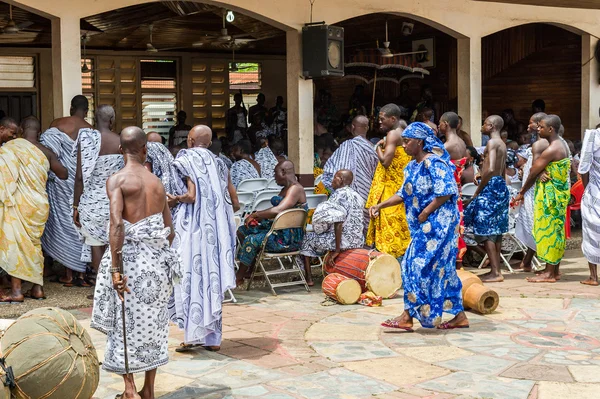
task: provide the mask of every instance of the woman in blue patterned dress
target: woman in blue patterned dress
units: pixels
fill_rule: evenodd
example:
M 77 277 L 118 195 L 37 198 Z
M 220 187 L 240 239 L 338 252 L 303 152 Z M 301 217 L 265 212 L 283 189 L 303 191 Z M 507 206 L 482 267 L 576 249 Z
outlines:
M 398 205 L 404 201 L 411 237 L 411 241 L 402 262 L 402 273 L 404 289 L 404 306 L 405 310 L 401 316 L 381 323 L 384 327 L 401 329 L 412 332 L 413 318 L 417 319 L 423 327 L 443 329 L 467 328 L 469 323 L 464 311 L 462 301 L 462 285 L 456 273 L 455 266 L 460 218 L 457 203 L 458 188 L 454 179 L 454 167 L 441 141 L 435 137 L 433 130 L 425 124 L 417 122 L 409 125 L 402 135 L 404 139 L 403 148 L 413 159 L 404 170 L 404 184 L 397 194 L 370 209 L 371 216 L 376 217 L 382 208 Z M 442 322 L 443 311 L 456 316 L 450 321 Z

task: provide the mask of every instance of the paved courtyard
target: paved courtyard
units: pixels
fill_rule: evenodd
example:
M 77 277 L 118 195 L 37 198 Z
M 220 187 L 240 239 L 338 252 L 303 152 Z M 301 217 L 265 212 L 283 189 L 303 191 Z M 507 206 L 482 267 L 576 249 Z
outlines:
M 173 350 L 181 343 L 182 333 L 173 325 L 170 336 L 171 362 L 158 370 L 157 395 L 164 399 L 189 398 L 222 399 L 291 399 L 295 398 L 332 399 L 377 398 L 381 399 L 438 398 L 564 399 L 568 398 L 589 399 L 600 396 L 600 288 L 583 286 L 578 281 L 587 275 L 587 264 L 578 251 L 570 251 L 561 269 L 565 277 L 557 284 L 532 284 L 525 282 L 523 272 L 508 276 L 504 283 L 490 284 L 500 295 L 500 308 L 488 317 L 470 313 L 471 329 L 447 331 L 419 329 L 414 333 L 382 331 L 379 324 L 387 318 L 400 314 L 403 308 L 402 298 L 386 300 L 383 307 L 323 305 L 324 296 L 317 287 L 309 293 L 297 288 L 284 290 L 277 298 L 261 291 L 235 291 L 239 303 L 224 305 L 224 341 L 219 354 L 202 350 L 180 355 Z M 122 390 L 122 379 L 102 371 L 100 385 L 94 398 L 113 398 Z M 89 329 L 101 360 L 104 355 L 105 337 Z M 73 311 L 85 327 L 89 327 L 89 307 Z

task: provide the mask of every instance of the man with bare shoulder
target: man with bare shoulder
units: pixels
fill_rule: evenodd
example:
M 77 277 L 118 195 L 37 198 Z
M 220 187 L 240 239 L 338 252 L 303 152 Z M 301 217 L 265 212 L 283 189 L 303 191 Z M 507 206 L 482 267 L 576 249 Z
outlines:
M 462 268 L 462 260 L 467 249 L 466 243 L 463 238 L 464 232 L 463 209 L 464 211 L 461 195 L 461 182 L 462 174 L 467 163 L 467 147 L 464 141 L 458 136 L 458 127 L 460 123 L 459 116 L 453 112 L 445 112 L 440 119 L 439 128 L 440 133 L 446 137 L 446 141 L 444 144 L 445 150 L 449 153 L 451 160 L 455 167 L 454 173 L 454 177 L 458 187 L 458 196 L 457 203 L 460 215 L 459 233 L 458 242 L 458 251 L 456 263 L 457 270 Z
M 531 272 L 532 268 L 531 264 L 536 252 L 536 246 L 533 234 L 534 214 L 534 199 L 535 187 L 533 186 L 524 193 L 523 199 L 517 219 L 515 234 L 518 239 L 527 247 L 527 251 L 519 267 L 524 271 Z M 529 175 L 533 163 L 550 144 L 546 139 L 539 136 L 539 124 L 543 118 L 547 116 L 545 113 L 541 112 L 531 116 L 528 127 L 528 132 L 532 137 L 536 137 L 536 141 L 524 152 L 527 158 L 527 162 L 523 167 L 523 172 L 522 181 L 525 182 Z
M 81 260 L 82 250 L 82 244 L 73 221 L 72 214 L 74 183 L 77 165 L 77 154 L 73 152 L 73 146 L 81 129 L 93 129 L 85 120 L 89 108 L 87 97 L 78 94 L 71 101 L 70 116 L 59 118 L 53 121 L 49 129 L 42 133 L 39 140 L 41 144 L 51 150 L 68 171 L 68 176 L 66 180 L 62 180 L 52 172 L 48 176 L 47 191 L 50 209 L 49 215 L 41 241 L 42 247 L 46 256 L 55 260 L 65 267 L 66 275 L 57 280 L 67 286 L 84 286 L 88 285 L 84 280 L 87 262 Z
M 473 226 L 476 241 L 483 245 L 490 261 L 491 271 L 478 277 L 485 282 L 500 282 L 504 280 L 500 268 L 500 254 L 503 234 L 508 232 L 508 216 L 510 196 L 504 177 L 507 154 L 506 146 L 500 137 L 500 133 L 503 126 L 503 119 L 497 115 L 492 115 L 486 119 L 482 128 L 482 133 L 490 136 L 484 152 L 484 161 L 481 173 L 481 180 L 472 199 L 468 202 L 465 212 L 465 224 Z
M 176 255 L 170 246 L 175 235 L 163 185 L 160 180 L 144 167 L 147 151 L 145 134 L 139 127 L 128 127 L 122 131 L 120 141 L 126 167 L 110 177 L 106 184 L 110 206 L 109 250 L 103 256 L 96 286 L 91 326 L 108 335 L 103 369 L 124 376 L 125 389 L 120 398 L 131 398 L 154 399 L 154 384 L 157 368 L 168 362 L 168 328 L 167 306 L 172 290 L 172 279 L 175 274 L 181 276 Z M 145 372 L 144 387 L 137 391 L 132 373 Z M 123 323 L 127 326 L 124 337 Z M 124 363 L 126 351 L 128 363 Z M 135 322 L 143 319 L 143 323 Z
M 567 144 L 559 135 L 561 120 L 557 115 L 548 115 L 539 122 L 539 136 L 548 141 L 549 145 L 533 163 L 528 178 L 524 182 L 520 192 L 515 198 L 515 202 L 522 202 L 526 192 L 535 184 L 533 235 L 535 239 L 538 258 L 547 263 L 544 272 L 537 276 L 528 278 L 528 282 L 555 282 L 558 278 L 558 269 L 565 251 L 566 243 L 564 227 L 566 216 L 566 208 L 570 199 L 570 152 Z
M 115 120 L 115 112 L 112 106 L 106 105 L 100 105 L 95 113 L 96 129 L 80 129 L 74 152 L 77 157 L 77 165 L 74 186 L 73 211 L 73 220 L 84 240 L 85 244 L 82 249 L 82 260 L 91 261 L 92 272 L 96 273 L 101 259 L 108 243 L 107 229 L 109 221 L 109 201 L 106 191 L 106 183 L 108 178 L 123 167 L 123 157 L 120 151 L 120 137 L 112 131 Z M 93 281 L 91 277 L 88 281 L 93 285 Z
M 412 159 L 407 155 L 403 147 L 402 133 L 407 126 L 405 121 L 401 119 L 401 110 L 396 104 L 387 104 L 381 108 L 379 116 L 381 132 L 386 133 L 385 139 L 378 142 L 376 148 L 376 152 L 379 162 L 376 168 L 368 198 L 365 205 L 367 209 L 379 204 L 398 192 L 404 183 L 404 169 Z M 403 203 L 381 210 L 376 218 L 371 219 L 366 238 L 366 245 L 374 245 L 378 251 L 389 254 L 397 258 L 404 254 L 410 241 L 410 235 Z

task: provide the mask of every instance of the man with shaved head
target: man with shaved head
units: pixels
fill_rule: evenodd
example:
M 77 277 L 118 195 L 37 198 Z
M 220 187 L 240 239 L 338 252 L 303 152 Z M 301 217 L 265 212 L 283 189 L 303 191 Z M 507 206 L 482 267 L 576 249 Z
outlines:
M 109 178 L 106 184 L 110 206 L 109 250 L 103 256 L 96 287 L 91 326 L 107 335 L 106 355 L 103 364 L 103 369 L 123 376 L 125 388 L 122 398 L 154 398 L 154 383 L 157 367 L 168 363 L 168 304 L 172 291 L 172 282 L 174 275 L 181 276 L 177 255 L 170 247 L 175 235 L 163 185 L 160 180 L 144 168 L 147 151 L 145 134 L 139 127 L 128 127 L 121 132 L 120 147 L 126 166 Z M 132 372 L 145 372 L 144 386 L 138 393 Z M 128 369 L 126 369 L 124 346 L 125 341 L 128 360 Z M 128 328 L 123 337 L 122 316 Z M 122 300 L 125 307 L 124 316 L 122 312 Z
M 175 191 L 176 177 L 172 165 L 174 158 L 170 151 L 168 149 L 162 142 L 162 136 L 155 132 L 151 132 L 146 135 L 147 141 L 147 158 L 145 164 L 146 168 L 161 180 L 165 189 L 168 194 L 173 194 Z
M 300 254 L 304 259 L 305 272 L 308 285 L 312 287 L 310 257 L 318 257 L 324 255 L 327 251 L 332 252 L 328 260 L 333 261 L 341 251 L 357 248 L 362 248 L 364 244 L 364 238 L 362 218 L 365 201 L 352 187 L 353 175 L 350 170 L 342 169 L 335 174 L 332 183 L 332 187 L 335 191 L 326 202 L 319 205 L 313 214 L 312 223 L 314 231 L 306 233 L 303 239 Z
M 361 197 L 366 203 L 373 179 L 379 160 L 373 146 L 367 138 L 367 133 L 369 129 L 369 121 L 365 116 L 359 115 L 354 118 L 352 122 L 352 131 L 353 139 L 344 141 L 329 159 L 323 168 L 322 182 L 328 190 L 333 190 L 333 177 L 339 170 L 346 169 L 351 171 L 354 176 L 351 186 Z M 367 232 L 370 220 L 367 210 L 365 208 L 363 214 L 364 234 Z
M 120 151 L 120 137 L 112 131 L 115 120 L 115 113 L 113 107 L 106 105 L 100 105 L 97 109 L 95 115 L 96 126 L 97 130 L 87 129 L 80 129 L 74 152 L 77 156 L 77 166 L 74 185 L 73 220 L 83 238 L 84 244 L 82 251 L 81 259 L 91 263 L 92 273 L 97 273 L 100 262 L 108 242 L 107 228 L 109 221 L 109 201 L 106 190 L 106 182 L 110 176 L 123 167 L 123 157 Z M 94 283 L 94 278 L 90 277 L 88 282 L 82 282 L 78 279 L 74 279 L 73 284 L 87 286 Z
M 182 261 L 183 279 L 175 287 L 174 295 L 175 306 L 171 308 L 171 318 L 184 332 L 184 341 L 176 351 L 182 352 L 198 347 L 204 347 L 212 351 L 220 349 L 222 334 L 222 304 L 225 292 L 235 287 L 234 255 L 235 251 L 235 231 L 234 214 L 239 208 L 236 194 L 230 179 L 228 167 L 208 149 L 211 145 L 212 131 L 207 125 L 197 125 L 190 130 L 187 140 L 187 149 L 182 149 L 173 163 L 177 178 L 177 183 L 174 195 L 168 194 L 169 204 L 173 209 L 174 224 L 177 237 L 173 246 Z
M 483 282 L 502 282 L 503 278 L 500 268 L 501 263 L 500 254 L 503 234 L 508 231 L 508 216 L 510 196 L 504 176 L 507 156 L 507 148 L 500 136 L 503 125 L 503 119 L 497 115 L 491 115 L 486 119 L 482 128 L 482 132 L 490 136 L 484 152 L 484 160 L 481 172 L 481 181 L 476 181 L 478 186 L 472 198 L 465 209 L 465 225 L 472 225 L 477 243 L 483 245 L 490 261 L 491 268 L 490 272 L 480 276 Z
M 47 185 L 47 190 L 50 207 L 50 212 L 41 241 L 44 252 L 49 258 L 53 258 L 66 268 L 66 276 L 60 278 L 58 282 L 73 285 L 73 273 L 77 273 L 78 278 L 77 283 L 82 283 L 88 261 L 81 260 L 82 252 L 82 244 L 73 221 L 73 201 L 75 176 L 77 167 L 77 155 L 72 149 L 81 129 L 93 129 L 85 120 L 90 107 L 86 96 L 78 95 L 71 100 L 70 116 L 54 120 L 49 129 L 41 134 L 40 143 L 51 150 L 68 170 L 68 176 L 67 180 L 56 179 L 54 174 L 50 173 Z M 52 265 L 51 260 L 47 264 Z
M 557 115 L 547 115 L 540 120 L 538 131 L 540 137 L 547 140 L 549 145 L 533 163 L 528 176 L 524 181 L 520 192 L 515 198 L 515 202 L 521 202 L 529 189 L 535 185 L 533 231 L 538 258 L 547 263 L 544 272 L 537 276 L 528 278 L 529 283 L 546 282 L 554 283 L 559 277 L 558 270 L 565 250 L 566 244 L 564 225 L 566 221 L 566 211 L 570 198 L 570 153 L 567 143 L 559 135 L 561 120 Z M 546 178 L 538 179 L 543 172 Z

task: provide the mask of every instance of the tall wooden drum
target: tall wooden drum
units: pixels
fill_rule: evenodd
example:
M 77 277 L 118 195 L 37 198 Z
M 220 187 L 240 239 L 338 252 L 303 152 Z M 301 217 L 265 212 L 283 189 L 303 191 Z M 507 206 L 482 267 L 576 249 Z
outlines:
M 96 351 L 88 334 L 71 313 L 58 308 L 39 308 L 25 314 L 15 321 L 6 331 L 0 342 L 1 356 L 5 358 L 7 366 L 12 367 L 17 387 L 11 393 L 18 399 L 66 399 L 88 399 L 92 397 L 99 383 L 99 364 Z
M 337 273 L 350 278 L 357 280 L 361 286 L 363 292 L 368 290 L 381 297 L 388 298 L 392 296 L 401 288 L 402 282 L 399 263 L 393 256 L 372 250 L 360 249 L 351 249 L 342 252 L 338 255 L 332 264 L 329 258 L 329 254 L 325 257 L 323 266 L 324 274 Z

